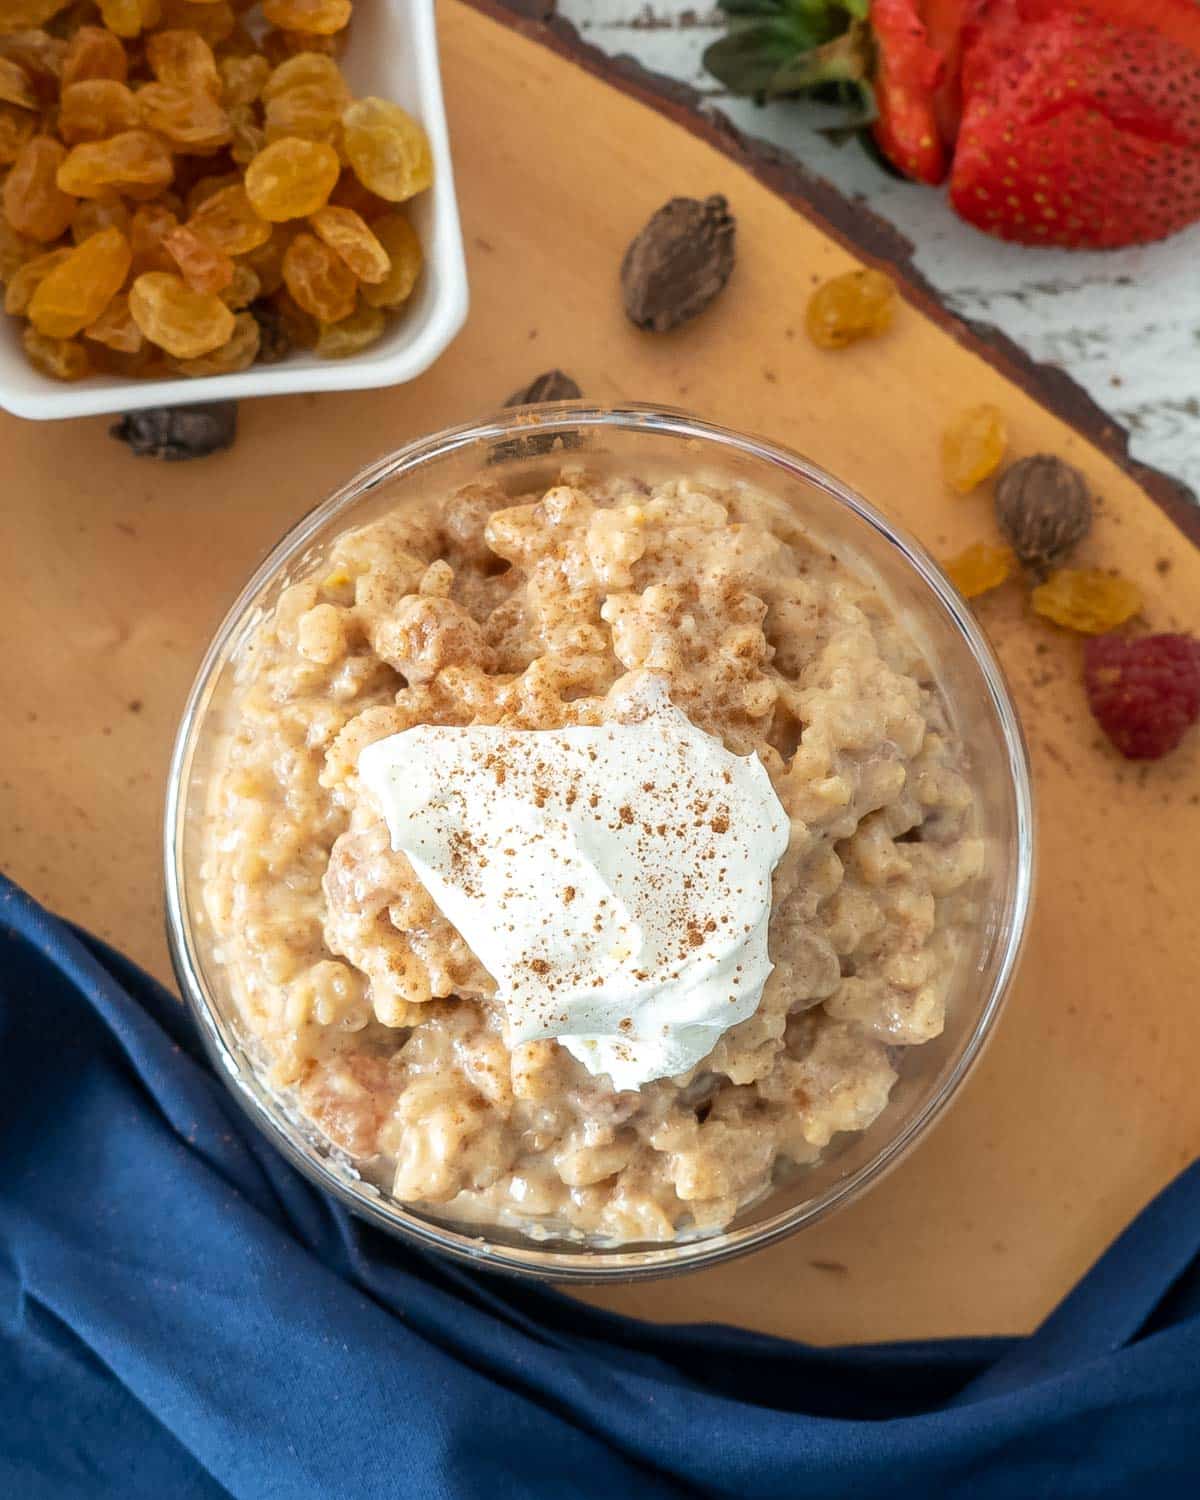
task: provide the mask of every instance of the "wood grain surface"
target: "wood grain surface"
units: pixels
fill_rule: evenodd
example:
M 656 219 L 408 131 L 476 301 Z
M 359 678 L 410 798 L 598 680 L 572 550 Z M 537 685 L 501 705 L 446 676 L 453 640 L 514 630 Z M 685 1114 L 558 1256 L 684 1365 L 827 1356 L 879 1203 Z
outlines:
M 541 370 L 559 364 L 594 398 L 671 402 L 798 447 L 854 485 L 943 554 L 991 531 L 988 497 L 950 498 L 937 475 L 937 434 L 947 414 L 970 402 L 992 400 L 1008 414 L 1015 452 L 1055 451 L 1083 467 L 1103 502 L 1088 561 L 1120 567 L 1146 590 L 1146 626 L 1196 628 L 1200 553 L 1121 468 L 915 304 L 906 304 L 887 338 L 831 356 L 809 346 L 800 326 L 812 283 L 853 263 L 848 250 L 721 150 L 495 20 L 455 2 L 442 7 L 444 67 L 472 280 L 473 311 L 465 332 L 429 375 L 404 389 L 248 403 L 235 450 L 189 466 L 137 461 L 108 437 L 104 420 L 45 426 L 0 417 L 5 578 L 4 652 L 0 654 L 0 846 L 6 868 L 36 895 L 165 976 L 159 843 L 164 775 L 174 726 L 206 640 L 247 572 L 284 528 L 364 462 L 422 432 L 484 412 Z M 1014 588 L 980 608 L 1009 673 L 1030 738 L 1040 805 L 1041 885 L 1028 955 L 996 1039 L 954 1108 L 917 1153 L 862 1202 L 814 1230 L 737 1265 L 649 1286 L 594 1293 L 594 1301 L 660 1318 L 718 1318 L 823 1341 L 1024 1329 L 1038 1319 L 1122 1225 L 1200 1146 L 1196 841 L 1200 838 L 1200 744 L 1141 771 L 1122 764 L 1097 741 L 1079 687 L 1079 642 L 1037 623 Z M 739 220 L 740 264 L 719 303 L 687 329 L 660 339 L 634 330 L 621 314 L 615 274 L 625 243 L 667 196 L 724 192 Z

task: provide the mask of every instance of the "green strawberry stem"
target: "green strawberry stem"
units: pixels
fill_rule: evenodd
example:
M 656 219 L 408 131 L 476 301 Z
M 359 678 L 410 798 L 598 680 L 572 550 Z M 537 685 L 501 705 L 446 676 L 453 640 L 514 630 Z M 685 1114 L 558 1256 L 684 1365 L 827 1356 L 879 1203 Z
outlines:
M 764 100 L 808 95 L 852 106 L 857 125 L 874 118 L 874 103 L 870 79 L 875 61 L 868 18 L 869 0 L 719 0 L 719 6 L 728 18 L 729 33 L 705 49 L 704 66 L 734 94 Z

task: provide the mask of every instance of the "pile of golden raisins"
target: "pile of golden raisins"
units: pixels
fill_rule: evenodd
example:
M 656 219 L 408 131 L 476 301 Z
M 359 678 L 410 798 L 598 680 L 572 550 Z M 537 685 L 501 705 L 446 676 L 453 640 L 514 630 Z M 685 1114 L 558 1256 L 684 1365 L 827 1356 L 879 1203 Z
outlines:
M 399 206 L 430 186 L 433 168 L 426 132 L 403 108 L 380 98 L 354 99 L 336 60 L 347 40 L 351 0 L 0 0 L 0 272 L 6 312 L 24 320 L 21 341 L 33 366 L 58 380 L 77 380 L 95 371 L 146 378 L 223 375 L 307 349 L 326 359 L 354 355 L 381 337 L 389 314 L 411 295 L 423 262 L 419 239 Z

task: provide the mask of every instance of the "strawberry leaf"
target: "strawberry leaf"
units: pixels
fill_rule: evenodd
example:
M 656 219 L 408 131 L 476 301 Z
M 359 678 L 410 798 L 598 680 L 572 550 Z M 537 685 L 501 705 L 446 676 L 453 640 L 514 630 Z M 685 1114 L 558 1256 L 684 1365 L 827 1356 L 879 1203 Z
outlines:
M 828 35 L 836 35 L 839 27 L 837 13 L 842 12 L 853 19 L 867 19 L 870 0 L 718 0 L 718 8 L 728 16 L 792 17 L 811 26 L 814 31 L 822 30 Z
M 737 27 L 708 47 L 703 56 L 704 65 L 732 94 L 764 99 L 770 96 L 772 81 L 781 70 L 805 55 L 805 50 L 799 50 L 790 27 L 775 21 Z
M 869 77 L 872 59 L 869 26 L 856 20 L 844 34 L 831 41 L 796 56 L 776 70 L 768 90 L 768 97 L 780 97 L 808 92 L 822 84 L 839 83 L 864 84 Z
M 870 30 L 866 20 L 870 0 L 718 0 L 729 21 L 729 33 L 706 49 L 703 65 L 732 93 L 761 101 L 805 95 L 847 106 L 850 114 L 841 128 L 851 128 L 868 122 L 875 115 L 870 80 L 873 58 Z

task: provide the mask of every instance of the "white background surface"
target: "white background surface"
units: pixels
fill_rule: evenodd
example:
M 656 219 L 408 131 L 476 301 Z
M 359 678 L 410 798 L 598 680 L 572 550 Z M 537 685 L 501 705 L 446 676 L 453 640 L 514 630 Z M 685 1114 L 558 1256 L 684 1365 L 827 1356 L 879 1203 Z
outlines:
M 698 87 L 742 129 L 783 147 L 896 226 L 915 247 L 915 264 L 951 309 L 966 318 L 995 324 L 1039 361 L 1060 365 L 1129 432 L 1132 455 L 1177 477 L 1200 494 L 1200 225 L 1158 245 L 1105 253 L 1067 252 L 1006 245 L 978 233 L 954 217 L 939 191 L 891 179 L 854 143 L 835 147 L 811 128 L 813 114 L 802 105 L 779 103 L 763 108 L 729 97 L 701 65 L 701 52 L 722 30 L 719 12 L 676 0 L 559 0 L 559 12 L 604 52 L 632 54 L 647 67 Z

